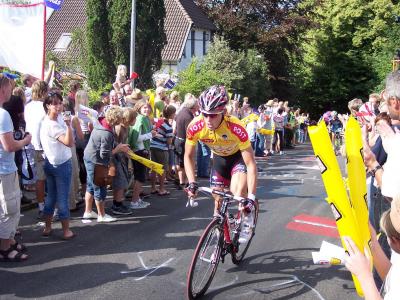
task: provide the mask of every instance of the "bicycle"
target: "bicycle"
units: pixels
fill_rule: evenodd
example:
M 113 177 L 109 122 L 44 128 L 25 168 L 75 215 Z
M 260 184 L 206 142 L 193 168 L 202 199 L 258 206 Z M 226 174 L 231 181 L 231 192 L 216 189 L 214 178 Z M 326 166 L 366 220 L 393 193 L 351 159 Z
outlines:
M 244 213 L 239 209 L 235 217 L 228 212 L 229 205 L 236 202 L 240 203 L 247 199 L 235 196 L 230 193 L 205 187 L 199 187 L 199 191 L 211 195 L 213 194 L 221 196 L 223 200 L 217 214 L 208 225 L 201 236 L 195 250 L 188 273 L 187 282 L 187 294 L 189 299 L 197 299 L 204 295 L 211 283 L 215 274 L 220 261 L 224 263 L 226 255 L 230 253 L 232 262 L 237 265 L 243 260 L 253 238 L 255 234 L 255 230 L 258 216 L 258 202 L 256 199 L 254 208 L 252 212 L 254 215 L 254 223 L 251 235 L 249 239 L 246 243 L 239 243 L 239 238 L 243 223 L 243 219 Z

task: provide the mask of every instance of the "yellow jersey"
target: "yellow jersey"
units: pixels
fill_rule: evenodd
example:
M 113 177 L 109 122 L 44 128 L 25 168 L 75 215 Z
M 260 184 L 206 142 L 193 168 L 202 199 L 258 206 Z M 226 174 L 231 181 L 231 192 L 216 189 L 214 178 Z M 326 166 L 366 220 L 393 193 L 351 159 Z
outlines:
M 247 131 L 241 121 L 237 118 L 233 116 L 225 115 L 219 127 L 215 130 L 211 130 L 207 128 L 205 121 L 202 115 L 200 115 L 192 120 L 192 121 L 188 126 L 186 136 L 186 143 L 195 146 L 199 140 L 200 141 L 207 145 L 211 150 L 214 153 L 219 156 L 229 156 L 237 152 L 251 147 Z

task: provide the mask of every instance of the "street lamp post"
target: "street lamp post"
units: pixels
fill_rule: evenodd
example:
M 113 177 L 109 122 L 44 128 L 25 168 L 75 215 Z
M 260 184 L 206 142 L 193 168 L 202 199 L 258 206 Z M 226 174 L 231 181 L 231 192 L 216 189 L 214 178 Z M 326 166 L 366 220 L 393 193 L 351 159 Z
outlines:
M 130 76 L 135 70 L 135 41 L 136 21 L 136 0 L 132 0 L 132 4 L 131 23 L 131 36 L 130 55 Z M 134 80 L 131 81 L 132 88 L 134 88 Z

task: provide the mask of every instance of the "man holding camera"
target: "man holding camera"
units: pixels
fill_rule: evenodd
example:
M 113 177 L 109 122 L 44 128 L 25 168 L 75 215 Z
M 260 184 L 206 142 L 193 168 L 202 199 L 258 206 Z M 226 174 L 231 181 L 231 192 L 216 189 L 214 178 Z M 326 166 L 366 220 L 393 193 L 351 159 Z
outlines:
M 20 202 L 21 194 L 16 165 L 14 159 L 14 153 L 30 143 L 31 139 L 30 134 L 26 134 L 22 140 L 15 140 L 13 134 L 14 130 L 12 120 L 9 113 L 3 108 L 3 104 L 10 99 L 12 91 L 12 79 L 8 78 L 5 74 L 0 74 L 0 261 L 20 261 L 25 260 L 29 257 L 23 253 L 25 248 L 22 244 L 18 244 L 14 238 L 20 218 Z

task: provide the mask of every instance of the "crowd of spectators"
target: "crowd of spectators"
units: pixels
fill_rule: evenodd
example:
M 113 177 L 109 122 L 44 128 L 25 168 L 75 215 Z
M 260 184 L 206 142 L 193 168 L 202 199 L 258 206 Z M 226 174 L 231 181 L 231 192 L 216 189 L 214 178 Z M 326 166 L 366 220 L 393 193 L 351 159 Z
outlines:
M 38 219 L 44 222 L 43 236 L 52 235 L 52 222 L 61 221 L 63 237 L 67 241 L 75 236 L 69 226 L 70 213 L 84 206 L 83 219 L 95 219 L 100 223 L 117 221 L 117 215 L 130 215 L 137 209 L 145 209 L 151 204 L 143 199 L 152 195 L 167 198 L 172 188 L 182 190 L 187 183 L 184 168 L 184 155 L 187 126 L 198 113 L 197 97 L 187 93 L 182 101 L 178 92 L 166 89 L 163 82 L 156 82 L 154 101 L 150 101 L 149 95 L 136 88 L 132 88 L 131 80 L 126 76 L 126 67 L 122 65 L 117 67 L 117 75 L 111 91 L 103 92 L 99 100 L 89 104 L 89 94 L 77 80 L 69 82 L 68 91 L 64 92 L 58 87 L 49 85 L 49 76 L 44 80 L 39 80 L 29 75 L 22 75 L 21 86 L 17 86 L 18 76 L 5 72 L 1 74 L 2 84 L 0 88 L 2 99 L 1 134 L 2 138 L 0 155 L 10 160 L 7 166 L 5 160 L 1 162 L 2 176 L 13 174 L 12 182 L 7 182 L 10 187 L 14 187 L 12 199 L 16 201 L 13 219 L 3 217 L 11 212 L 3 211 L 0 229 L 2 242 L 0 260 L 24 260 L 28 256 L 23 252 L 24 246 L 15 241 L 19 216 L 16 212 L 22 205 L 33 202 L 19 191 L 35 193 L 38 209 Z M 297 144 L 306 141 L 308 117 L 297 109 L 289 108 L 288 103 L 274 99 L 254 108 L 246 96 L 241 103 L 235 96 L 228 105 L 227 112 L 244 120 L 256 156 L 269 156 L 275 154 L 283 154 L 283 147 L 292 148 Z M 197 153 L 197 177 L 209 178 L 211 150 L 199 141 Z M 136 159 L 131 159 L 132 154 L 162 165 L 164 173 L 150 172 L 146 165 Z M 110 189 L 113 203 L 109 208 L 104 204 Z M 99 173 L 109 180 L 103 184 L 99 184 Z M 149 191 L 143 188 L 147 180 L 150 184 Z M 260 133 L 261 129 L 271 130 L 269 134 Z M 4 198 L 10 198 L 8 191 L 3 191 Z M 2 141 L 5 135 L 8 141 Z

